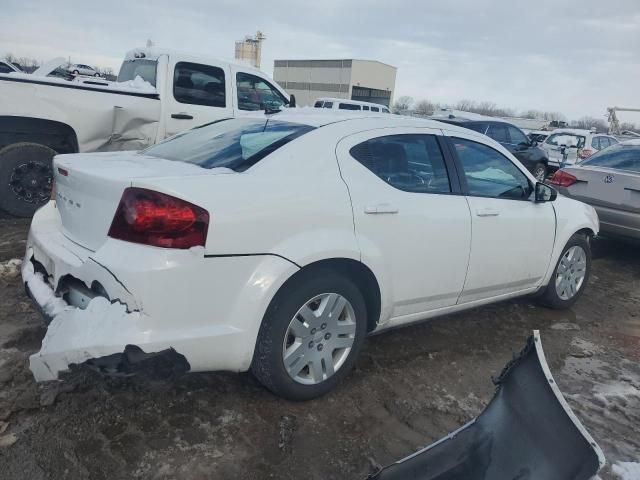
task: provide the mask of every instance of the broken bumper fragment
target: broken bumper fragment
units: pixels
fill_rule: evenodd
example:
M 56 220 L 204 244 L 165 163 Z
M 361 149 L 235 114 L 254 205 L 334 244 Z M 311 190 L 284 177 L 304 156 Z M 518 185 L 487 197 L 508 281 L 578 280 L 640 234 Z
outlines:
M 368 478 L 378 480 L 526 480 L 588 480 L 593 478 L 605 462 L 602 451 L 569 407 L 552 377 L 543 352 L 539 332 L 535 330 L 521 354 L 506 366 L 498 379 L 496 393 L 486 409 L 476 418 L 456 431 L 410 456 L 384 468 Z

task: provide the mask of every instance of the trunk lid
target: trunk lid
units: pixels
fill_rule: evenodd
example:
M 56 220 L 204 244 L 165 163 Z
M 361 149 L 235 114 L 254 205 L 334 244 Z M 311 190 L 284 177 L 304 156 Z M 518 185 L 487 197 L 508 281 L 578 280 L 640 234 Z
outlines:
M 196 175 L 207 175 L 230 174 L 235 172 L 225 168 L 206 169 L 187 163 L 172 161 L 130 152 L 110 152 L 102 153 L 65 155 L 56 156 L 54 162 L 54 171 L 56 186 L 56 203 L 61 217 L 63 233 L 72 241 L 93 251 L 97 250 L 106 240 L 109 229 L 124 189 L 130 186 L 137 179 L 180 177 Z
M 571 197 L 594 206 L 599 206 L 628 211 L 640 214 L 640 174 L 628 171 L 599 167 L 590 167 L 586 165 L 566 168 L 565 170 L 577 178 L 577 182 L 568 188 L 568 192 Z

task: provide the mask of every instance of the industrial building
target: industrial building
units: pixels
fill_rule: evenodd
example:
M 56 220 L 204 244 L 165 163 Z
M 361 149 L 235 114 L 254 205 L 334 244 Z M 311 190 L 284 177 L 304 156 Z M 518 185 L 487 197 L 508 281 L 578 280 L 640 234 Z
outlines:
M 247 62 L 257 68 L 260 68 L 261 60 L 261 51 L 262 43 L 267 37 L 260 31 L 258 31 L 255 36 L 246 36 L 244 40 L 237 41 L 235 44 L 235 59 Z
M 297 104 L 303 106 L 312 105 L 317 97 L 329 97 L 349 99 L 376 103 L 390 106 L 393 99 L 397 68 L 378 61 L 351 59 L 342 59 L 338 60 L 275 60 L 273 78 L 290 94 L 295 94 Z

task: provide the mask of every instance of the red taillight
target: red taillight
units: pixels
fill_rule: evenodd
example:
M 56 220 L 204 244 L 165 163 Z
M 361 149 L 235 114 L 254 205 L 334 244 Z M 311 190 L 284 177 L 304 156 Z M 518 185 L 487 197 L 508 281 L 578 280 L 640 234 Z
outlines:
M 117 209 L 108 234 L 110 237 L 131 242 L 167 248 L 187 249 L 192 247 L 205 245 L 209 221 L 209 215 L 207 211 L 193 204 L 172 196 L 146 189 L 132 187 L 125 189 Z
M 577 179 L 575 176 L 563 170 L 558 170 L 549 181 L 549 183 L 563 187 L 567 187 L 576 183 Z
M 578 153 L 579 158 L 584 159 L 585 159 L 592 155 L 593 154 L 593 150 L 587 149 L 580 149 Z

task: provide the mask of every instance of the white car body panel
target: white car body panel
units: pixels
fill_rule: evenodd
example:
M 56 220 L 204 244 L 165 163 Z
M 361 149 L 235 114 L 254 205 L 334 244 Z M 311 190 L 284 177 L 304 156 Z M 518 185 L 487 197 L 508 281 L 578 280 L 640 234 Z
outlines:
M 318 261 L 340 259 L 361 262 L 374 274 L 380 290 L 380 318 L 374 318 L 376 331 L 536 291 L 548 282 L 568 237 L 585 228 L 597 235 L 598 217 L 590 206 L 560 196 L 553 204 L 461 196 L 402 192 L 388 185 L 348 155 L 350 147 L 369 137 L 409 132 L 466 137 L 495 148 L 511 160 L 533 182 L 533 177 L 501 146 L 484 136 L 437 122 L 393 116 L 333 113 L 319 114 L 315 111 L 278 113 L 276 119 L 322 126 L 287 144 L 242 173 L 223 168 L 203 169 L 194 165 L 129 153 L 56 156 L 57 202 L 48 203 L 33 216 L 22 276 L 41 308 L 54 317 L 40 351 L 32 356 L 31 365 L 37 380 L 52 380 L 71 364 L 123 351 L 127 345 L 136 345 L 148 353 L 172 348 L 186 357 L 192 371 L 217 370 L 243 371 L 249 369 L 258 332 L 267 307 L 282 285 L 302 269 Z M 112 239 L 106 235 L 122 192 L 129 186 L 146 188 L 181 198 L 208 210 L 210 217 L 206 246 L 183 250 L 159 248 Z M 90 286 L 98 281 L 112 302 L 96 296 L 84 310 L 67 304 L 53 293 L 67 274 Z M 500 202 L 500 216 L 475 219 L 475 208 L 487 208 L 487 201 Z M 395 205 L 398 214 L 382 215 L 363 213 L 369 203 Z M 33 265 L 42 265 L 49 278 L 44 278 Z

